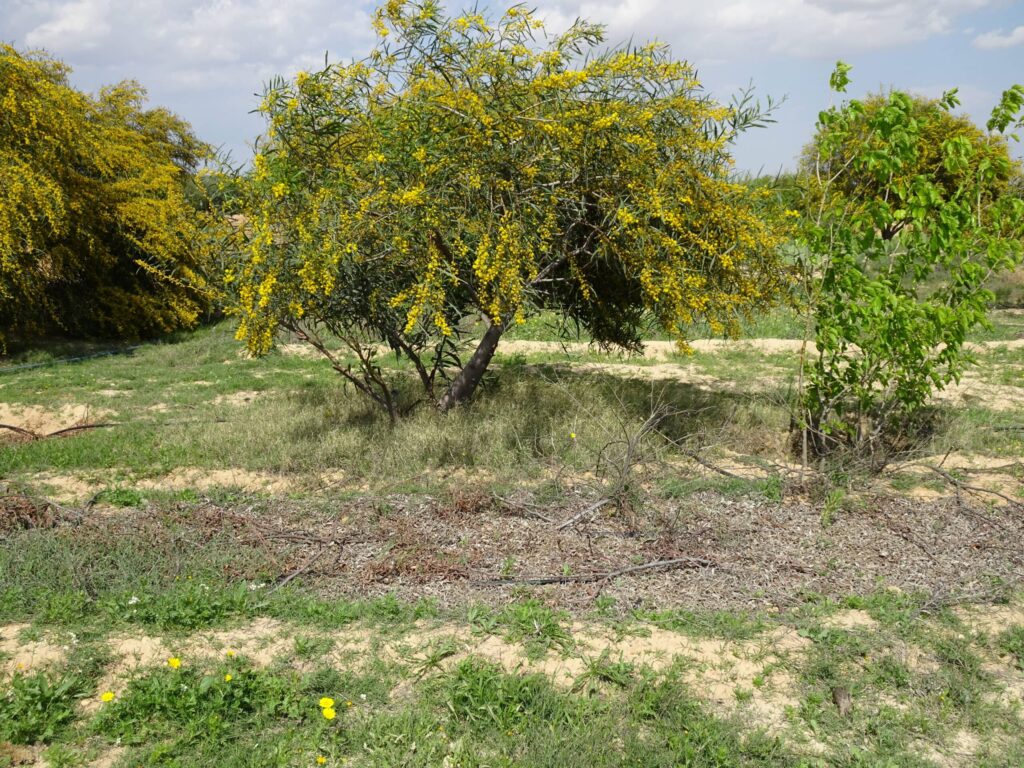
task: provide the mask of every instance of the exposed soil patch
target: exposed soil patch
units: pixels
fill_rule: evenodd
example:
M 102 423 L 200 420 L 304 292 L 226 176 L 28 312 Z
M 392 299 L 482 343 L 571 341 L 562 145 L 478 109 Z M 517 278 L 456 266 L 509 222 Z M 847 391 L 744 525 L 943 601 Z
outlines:
M 43 766 L 36 761 L 41 758 L 42 747 L 38 746 L 32 747 L 11 744 L 6 742 L 0 742 L 0 765 L 23 766 Z
M 279 345 L 275 348 L 284 355 L 298 357 L 306 359 L 318 359 L 323 356 L 312 346 L 308 344 L 296 343 Z M 346 350 L 336 350 L 339 354 L 343 354 Z
M 251 390 L 247 391 L 240 391 L 229 394 L 219 395 L 212 402 L 213 405 L 245 406 L 252 404 L 262 393 L 258 391 Z
M 29 625 L 21 624 L 0 626 L 0 652 L 3 656 L 2 668 L 5 673 L 12 674 L 16 672 L 27 673 L 62 662 L 66 656 L 67 648 L 53 643 L 48 639 L 24 641 L 20 639 L 21 633 L 28 629 Z
M 0 424 L 6 424 L 36 435 L 43 436 L 74 427 L 101 421 L 113 412 L 84 405 L 68 404 L 53 408 L 45 408 L 40 406 L 13 404 L 0 402 Z M 0 441 L 25 439 L 13 431 L 0 429 Z
M 182 653 L 192 656 L 215 655 L 222 655 L 229 652 L 243 656 L 258 667 L 268 666 L 280 655 L 294 650 L 294 640 L 296 629 L 274 619 L 262 618 L 238 628 L 200 634 L 192 637 L 183 646 Z
M 972 496 L 981 501 L 1001 505 L 1024 505 L 1024 497 L 1020 494 L 1024 486 L 1024 465 L 1019 461 L 1009 461 L 1005 458 L 989 457 L 977 454 L 951 453 L 947 455 L 929 456 L 896 468 L 899 473 L 930 485 L 920 485 L 907 491 L 907 495 L 918 500 L 930 500 L 956 497 L 958 493 L 957 480 L 960 484 L 959 493 Z
M 142 669 L 166 662 L 171 653 L 160 638 L 140 634 L 138 635 L 118 635 L 110 638 L 107 644 L 113 659 L 96 686 L 96 696 L 82 700 L 80 706 L 84 713 L 91 714 L 99 710 L 102 704 L 100 696 L 103 692 L 109 691 L 119 695 L 125 690 L 133 677 Z
M 770 354 L 798 353 L 805 345 L 801 339 L 776 338 L 761 337 L 757 338 L 723 339 L 694 339 L 687 343 L 692 349 L 699 352 L 717 352 L 744 349 Z M 571 355 L 603 352 L 598 345 L 576 342 L 518 340 L 505 339 L 500 344 L 498 350 L 500 354 L 552 354 L 565 353 Z M 670 360 L 680 355 L 679 346 L 673 341 L 648 340 L 643 342 L 644 352 L 642 357 L 652 360 Z M 969 351 L 982 352 L 993 350 L 1012 350 L 1024 348 L 1024 339 L 981 342 L 969 342 L 964 345 Z M 816 353 L 816 344 L 807 340 L 805 349 L 810 356 Z M 612 349 L 606 353 L 610 356 L 629 357 L 626 353 Z M 305 345 L 288 345 L 301 347 Z
M 49 497 L 61 502 L 73 503 L 87 499 L 106 486 L 106 482 L 96 479 L 52 472 L 35 473 L 29 478 L 32 485 L 41 487 Z
M 867 612 L 860 610 L 849 610 L 839 612 L 822 620 L 822 625 L 832 628 L 848 630 L 861 629 L 871 629 L 878 626 L 878 622 L 873 619 Z
M 215 488 L 235 488 L 248 492 L 262 492 L 271 493 L 288 491 L 296 486 L 296 478 L 287 476 L 235 468 L 226 469 L 180 468 L 167 475 L 156 478 L 139 480 L 134 486 L 145 489 L 179 490 L 188 489 L 207 490 Z
M 957 404 L 976 404 L 993 411 L 1012 411 L 1024 408 L 1024 388 L 991 383 L 972 376 L 966 376 L 957 384 L 953 384 L 934 394 L 935 401 Z
M 990 606 L 974 606 L 962 609 L 958 612 L 961 619 L 975 632 L 982 632 L 994 636 L 1014 627 L 1024 626 L 1024 608 L 1013 605 L 994 605 Z
M 108 750 L 89 763 L 89 768 L 112 768 L 120 759 L 126 750 L 124 747 L 117 746 Z
M 693 366 L 668 363 L 649 365 L 642 365 L 623 363 L 580 363 L 572 366 L 573 371 L 584 373 L 594 373 L 653 381 L 670 381 L 688 384 L 707 391 L 717 391 L 737 389 L 736 383 L 698 372 Z

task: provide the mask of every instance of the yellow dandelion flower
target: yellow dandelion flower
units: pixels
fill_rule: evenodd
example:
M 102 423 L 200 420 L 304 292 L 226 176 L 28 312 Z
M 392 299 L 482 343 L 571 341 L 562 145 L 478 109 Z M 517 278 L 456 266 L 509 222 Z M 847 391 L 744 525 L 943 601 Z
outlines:
M 320 707 L 324 709 L 329 708 L 333 708 L 335 705 L 335 701 L 331 698 L 327 697 L 323 697 L 318 702 Z
M 233 678 L 234 677 L 230 674 L 225 674 L 224 677 L 224 681 L 227 682 L 231 682 Z
M 173 669 L 178 669 L 181 665 L 181 659 L 177 657 L 170 657 L 167 661 L 168 666 L 169 666 Z
M 230 649 L 226 651 L 226 655 L 227 657 L 232 658 L 236 656 L 236 651 Z
M 569 436 L 571 440 L 575 440 L 576 438 L 576 434 L 575 432 L 571 432 L 570 431 Z
M 316 761 L 318 765 L 322 765 L 326 764 L 327 760 L 326 756 L 320 755 L 316 757 Z
M 323 717 L 328 720 L 333 720 L 336 716 L 336 710 L 332 707 L 327 707 L 322 710 Z
M 115 694 L 111 691 L 105 691 L 100 697 L 102 702 L 107 703 L 111 701 L 115 698 Z

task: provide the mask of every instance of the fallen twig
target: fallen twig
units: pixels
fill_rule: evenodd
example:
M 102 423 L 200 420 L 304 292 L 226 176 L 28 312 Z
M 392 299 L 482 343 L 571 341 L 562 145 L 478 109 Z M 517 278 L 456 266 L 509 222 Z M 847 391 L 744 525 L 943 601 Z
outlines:
M 112 427 L 119 424 L 115 422 L 108 422 L 106 423 L 99 423 L 78 425 L 61 429 L 44 435 L 41 437 L 48 438 L 58 436 L 74 432 L 92 429 Z
M 988 494 L 996 496 L 1004 500 L 1012 507 L 1018 509 L 1022 508 L 1021 503 L 1009 496 L 998 491 L 977 486 L 967 485 L 948 472 L 932 465 L 922 464 L 922 466 L 934 472 L 942 477 L 956 488 L 975 493 Z
M 268 590 L 267 594 L 270 594 L 286 585 L 295 578 L 309 570 L 315 562 L 322 557 L 326 550 L 321 548 L 301 566 L 297 569 L 293 571 Z
M 109 423 L 99 423 L 78 425 L 57 430 L 53 432 L 43 434 L 12 425 L 6 424 L 0 424 L 0 429 L 7 429 L 28 437 L 32 440 L 39 440 L 84 430 L 116 426 L 118 423 L 111 422 Z
M 520 501 L 513 501 L 499 496 L 495 499 L 500 502 L 510 510 L 514 510 L 537 518 L 550 524 L 554 524 L 555 520 L 533 509 L 536 505 Z
M 12 425 L 4 424 L 0 424 L 0 429 L 7 429 L 28 437 L 33 440 L 40 439 L 41 435 L 29 430 Z
M 700 568 L 709 568 L 718 567 L 713 562 L 702 558 L 692 557 L 683 557 L 666 560 L 653 561 L 640 565 L 627 567 L 605 573 L 550 576 L 520 579 L 521 578 L 505 578 L 488 580 L 477 583 L 494 584 L 510 584 L 539 585 L 577 583 L 591 583 L 610 580 L 626 575 L 637 572 L 661 568 L 685 567 Z
M 557 526 L 555 530 L 562 530 L 570 526 L 612 502 L 612 498 L 603 498 L 587 507 L 579 513 L 573 516 L 564 522 Z

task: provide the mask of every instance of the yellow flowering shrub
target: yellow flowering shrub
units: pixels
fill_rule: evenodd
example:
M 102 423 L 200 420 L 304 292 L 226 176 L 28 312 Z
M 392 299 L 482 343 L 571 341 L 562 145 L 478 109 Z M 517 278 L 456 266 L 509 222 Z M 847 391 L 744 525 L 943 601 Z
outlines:
M 348 340 L 364 363 L 361 373 L 334 366 L 396 416 L 392 385 L 375 370 L 367 338 L 411 358 L 429 398 L 443 410 L 470 396 L 506 327 L 541 309 L 551 309 L 586 328 L 598 342 L 636 347 L 645 323 L 653 318 L 685 347 L 687 335 L 698 321 L 735 335 L 742 316 L 773 301 L 784 275 L 775 255 L 783 230 L 746 186 L 731 180 L 730 146 L 738 131 L 760 119 L 756 109 L 738 110 L 721 105 L 703 91 L 692 68 L 660 44 L 601 52 L 602 28 L 580 20 L 562 34 L 549 33 L 529 11 L 517 6 L 495 20 L 476 14 L 448 18 L 434 1 L 391 0 L 374 15 L 379 44 L 365 60 L 270 83 L 261 108 L 272 130 L 259 141 L 250 194 L 244 259 L 232 273 L 240 337 L 257 355 L 271 348 L 276 330 L 284 326 L 315 345 L 320 327 Z M 485 319 L 486 332 L 469 362 L 438 388 L 467 315 Z
M 42 53 L 24 53 L 0 44 L 0 345 L 6 340 L 2 334 L 59 330 L 72 334 L 132 337 L 160 333 L 193 324 L 208 307 L 206 292 L 207 258 L 201 221 L 188 197 L 195 169 L 210 149 L 195 138 L 188 124 L 164 109 L 145 109 L 145 91 L 132 81 L 105 88 L 93 97 L 73 89 L 68 82 L 68 67 Z

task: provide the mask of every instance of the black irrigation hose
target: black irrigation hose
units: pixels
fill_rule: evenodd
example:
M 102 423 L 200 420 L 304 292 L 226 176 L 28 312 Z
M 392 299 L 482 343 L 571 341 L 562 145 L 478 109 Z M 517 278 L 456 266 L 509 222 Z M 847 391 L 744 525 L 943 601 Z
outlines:
M 18 365 L 16 366 L 0 366 L 0 374 L 66 363 L 78 362 L 102 357 L 128 353 L 141 347 L 143 345 L 133 345 L 133 346 L 100 352 L 89 355 L 63 358 L 44 362 Z

